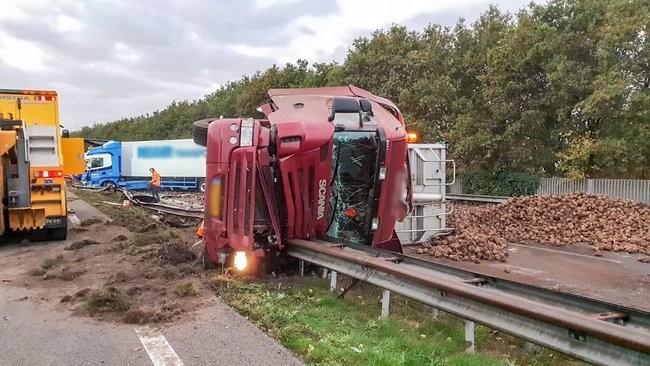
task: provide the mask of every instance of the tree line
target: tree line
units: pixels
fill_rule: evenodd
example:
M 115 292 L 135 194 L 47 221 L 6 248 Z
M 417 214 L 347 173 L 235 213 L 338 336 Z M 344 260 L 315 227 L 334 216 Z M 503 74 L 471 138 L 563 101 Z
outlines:
M 86 137 L 125 140 L 184 138 L 191 136 L 191 122 L 208 117 L 254 116 L 259 105 L 267 101 L 266 91 L 271 88 L 324 86 L 353 84 L 393 100 L 403 112 L 409 128 L 419 130 L 424 141 L 444 141 L 463 173 L 491 172 L 517 172 L 540 176 L 557 175 L 570 177 L 650 178 L 650 58 L 648 48 L 649 3 L 642 0 L 554 0 L 542 5 L 532 4 L 512 15 L 492 6 L 470 25 L 461 19 L 453 26 L 430 25 L 419 31 L 396 25 L 354 40 L 343 63 L 309 63 L 303 60 L 270 68 L 228 83 L 200 100 L 173 102 L 163 110 L 140 116 L 85 127 L 75 134 Z

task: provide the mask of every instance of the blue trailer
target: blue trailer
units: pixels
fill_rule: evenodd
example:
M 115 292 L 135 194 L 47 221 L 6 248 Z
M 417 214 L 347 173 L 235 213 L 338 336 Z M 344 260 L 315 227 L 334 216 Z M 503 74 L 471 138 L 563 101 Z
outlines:
M 119 187 L 131 190 L 138 190 L 147 189 L 151 176 L 148 168 L 155 168 L 161 175 L 161 184 L 163 189 L 176 189 L 205 191 L 205 174 L 206 148 L 197 144 L 191 139 L 173 140 L 137 141 L 128 142 L 110 141 L 101 146 L 89 149 L 86 155 L 86 170 L 81 179 L 83 184 L 94 187 Z

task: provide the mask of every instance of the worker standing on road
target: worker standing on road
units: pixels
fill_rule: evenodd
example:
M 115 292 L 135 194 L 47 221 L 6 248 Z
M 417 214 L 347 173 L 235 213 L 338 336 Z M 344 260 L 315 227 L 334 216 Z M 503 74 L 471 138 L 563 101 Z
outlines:
M 152 175 L 151 179 L 149 183 L 149 188 L 153 195 L 156 199 L 158 201 L 160 200 L 159 193 L 159 192 L 161 188 L 161 177 L 158 171 L 157 172 L 154 168 L 150 168 L 151 175 Z

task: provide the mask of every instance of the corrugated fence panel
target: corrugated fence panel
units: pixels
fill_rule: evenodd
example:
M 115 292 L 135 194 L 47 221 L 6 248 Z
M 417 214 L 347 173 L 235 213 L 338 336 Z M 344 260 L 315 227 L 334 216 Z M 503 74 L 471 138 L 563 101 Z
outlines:
M 537 193 L 540 195 L 550 195 L 565 194 L 575 192 L 584 192 L 591 193 L 613 197 L 619 197 L 634 200 L 639 202 L 650 203 L 650 180 L 616 179 L 596 179 L 574 180 L 563 178 L 553 177 L 551 178 L 541 178 Z
M 564 178 L 552 177 L 550 178 L 541 178 L 537 192 L 538 195 L 555 195 L 566 194 L 576 192 L 584 192 L 598 194 L 613 197 L 619 197 L 650 204 L 650 180 L 618 179 L 593 179 L 575 180 Z M 463 184 L 462 177 L 456 177 L 456 182 L 449 187 L 448 194 L 463 194 Z

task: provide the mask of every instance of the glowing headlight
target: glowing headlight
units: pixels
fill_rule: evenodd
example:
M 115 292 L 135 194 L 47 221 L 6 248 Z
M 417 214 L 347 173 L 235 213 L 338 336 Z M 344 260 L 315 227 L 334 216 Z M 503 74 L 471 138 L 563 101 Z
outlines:
M 245 252 L 241 251 L 237 251 L 236 253 L 235 251 L 234 262 L 234 266 L 236 270 L 240 272 L 245 270 L 247 266 L 247 257 Z
M 253 146 L 253 133 L 254 119 L 247 119 L 242 121 L 241 125 L 240 136 L 240 146 Z

